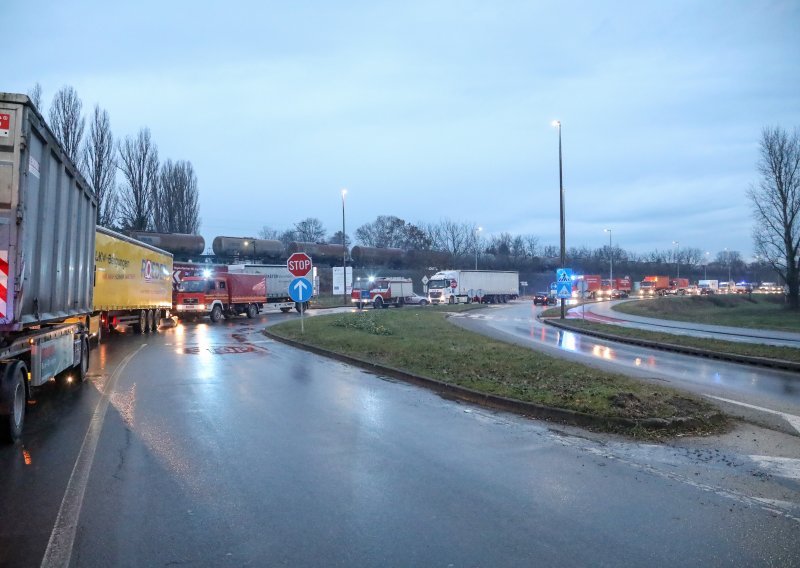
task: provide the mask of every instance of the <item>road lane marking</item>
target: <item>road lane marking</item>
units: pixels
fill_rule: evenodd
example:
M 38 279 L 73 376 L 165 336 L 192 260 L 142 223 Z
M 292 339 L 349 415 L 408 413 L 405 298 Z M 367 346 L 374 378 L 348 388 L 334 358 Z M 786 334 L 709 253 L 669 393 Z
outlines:
M 148 344 L 143 344 L 135 351 L 126 356 L 107 382 L 95 410 L 74 466 L 41 564 L 42 568 L 59 567 L 69 567 L 79 518 L 88 480 L 112 392 L 114 391 L 117 380 L 133 357 L 141 351 Z
M 711 395 L 706 395 L 707 397 L 724 402 L 733 404 L 768 413 L 780 416 L 785 420 L 796 430 L 800 433 L 800 417 L 786 413 L 741 402 Z

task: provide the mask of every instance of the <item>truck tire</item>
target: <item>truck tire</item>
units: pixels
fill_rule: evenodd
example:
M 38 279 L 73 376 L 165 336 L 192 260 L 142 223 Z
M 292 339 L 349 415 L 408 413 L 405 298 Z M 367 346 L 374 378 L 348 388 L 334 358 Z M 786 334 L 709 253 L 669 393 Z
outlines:
M 399 308 L 403 307 L 405 303 L 404 298 L 400 298 L 395 305 L 395 307 Z
M 373 309 L 380 309 L 384 307 L 383 299 L 379 296 L 374 299 L 373 305 Z
M 146 310 L 146 314 L 145 333 L 149 333 L 153 331 L 154 327 L 154 323 L 153 312 L 152 310 Z
M 256 317 L 258 311 L 255 305 L 253 304 L 248 304 L 248 305 L 246 309 L 246 315 L 248 319 L 252 319 Z
M 213 307 L 210 315 L 210 319 L 212 323 L 218 323 L 222 318 L 223 314 L 221 306 L 218 304 Z
M 451 295 L 449 298 L 448 303 L 451 305 L 455 304 L 455 296 Z
M 16 443 L 21 437 L 24 424 L 27 400 L 25 381 L 27 373 L 25 366 L 21 361 L 15 361 L 2 366 L 1 371 L 3 376 L 0 386 L 3 390 L 3 397 L 7 401 L 8 415 L 0 415 L 0 434 L 7 443 Z
M 136 334 L 140 334 L 145 333 L 146 329 L 147 321 L 147 315 L 145 310 L 141 310 L 139 314 L 139 318 L 138 322 L 133 324 L 133 329 Z
M 81 354 L 79 363 L 73 369 L 78 382 L 83 382 L 87 375 L 88 371 L 90 354 L 89 347 L 88 337 L 84 335 L 81 340 Z

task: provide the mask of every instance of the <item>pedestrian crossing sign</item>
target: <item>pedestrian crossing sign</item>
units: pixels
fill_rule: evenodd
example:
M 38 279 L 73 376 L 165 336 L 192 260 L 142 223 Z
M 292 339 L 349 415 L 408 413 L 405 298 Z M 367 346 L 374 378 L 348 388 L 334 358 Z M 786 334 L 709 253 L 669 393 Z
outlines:
M 572 295 L 572 286 L 573 274 L 572 269 L 565 269 L 557 269 L 556 274 L 557 297 L 564 299 L 570 298 Z

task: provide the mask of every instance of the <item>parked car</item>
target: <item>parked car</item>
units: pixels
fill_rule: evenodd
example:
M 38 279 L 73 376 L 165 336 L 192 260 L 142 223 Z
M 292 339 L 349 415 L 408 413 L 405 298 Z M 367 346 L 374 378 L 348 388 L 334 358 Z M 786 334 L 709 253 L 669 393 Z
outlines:
M 613 299 L 621 299 L 628 298 L 629 295 L 627 291 L 621 290 L 616 290 L 612 290 L 610 298 Z
M 555 303 L 555 298 L 551 297 L 548 292 L 539 292 L 534 294 L 533 301 L 534 305 L 547 305 Z
M 425 306 L 429 303 L 428 299 L 413 292 L 412 295 L 404 297 L 404 302 L 405 304 Z
M 713 295 L 715 294 L 715 290 L 711 288 L 710 288 L 705 287 L 701 288 L 700 293 L 702 295 Z

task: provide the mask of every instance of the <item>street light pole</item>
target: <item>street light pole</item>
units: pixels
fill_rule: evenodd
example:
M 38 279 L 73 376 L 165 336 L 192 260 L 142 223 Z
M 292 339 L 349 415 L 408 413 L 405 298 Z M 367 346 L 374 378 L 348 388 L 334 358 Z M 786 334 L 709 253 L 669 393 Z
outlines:
M 679 241 L 672 241 L 672 244 L 675 245 L 676 270 L 676 279 L 679 278 Z
M 478 270 L 478 242 L 479 234 L 482 230 L 482 227 L 478 227 L 475 232 L 475 270 Z
M 610 268 L 609 278 L 610 282 L 609 294 L 614 285 L 613 280 L 613 259 L 612 236 L 612 228 L 608 228 L 603 231 L 608 232 L 609 236 L 609 246 Z
M 561 269 L 565 268 L 566 260 L 565 225 L 565 208 L 564 199 L 563 176 L 562 147 L 562 126 L 561 121 L 557 120 L 552 123 L 558 128 L 559 169 L 559 181 L 560 203 L 560 257 Z M 560 319 L 565 319 L 565 299 L 561 297 L 560 308 Z
M 343 277 L 344 281 L 343 298 L 344 305 L 347 305 L 348 301 L 347 294 L 347 274 L 346 267 L 347 269 L 346 260 L 347 254 L 345 224 L 345 196 L 348 190 L 343 188 L 341 191 L 342 203 L 342 235 L 343 257 Z
M 707 279 L 707 270 L 708 258 L 710 254 L 708 251 L 704 253 L 706 254 L 705 255 L 704 272 L 704 280 Z

